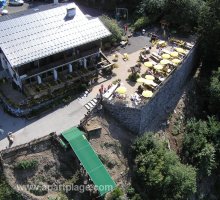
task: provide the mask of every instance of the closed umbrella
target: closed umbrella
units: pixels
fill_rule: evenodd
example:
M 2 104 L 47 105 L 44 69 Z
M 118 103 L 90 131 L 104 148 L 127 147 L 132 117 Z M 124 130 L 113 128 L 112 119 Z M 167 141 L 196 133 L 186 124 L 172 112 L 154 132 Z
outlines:
M 160 61 L 161 66 L 162 65 L 165 65 L 169 63 L 170 63 L 170 61 L 166 59 L 164 59 Z
M 152 67 L 153 65 L 153 63 L 149 61 L 147 62 L 146 63 L 145 61 L 144 66 L 148 67 Z
M 163 65 L 159 64 L 158 64 L 154 66 L 153 66 L 155 70 L 162 70 L 163 69 Z
M 142 96 L 146 97 L 147 98 L 152 97 L 153 96 L 153 92 L 148 90 L 146 90 L 142 92 Z
M 144 77 L 148 80 L 154 80 L 155 78 L 155 77 L 151 75 L 147 75 Z
M 173 57 L 178 57 L 179 53 L 178 55 L 178 52 L 172 52 L 169 54 Z
M 168 54 L 162 54 L 162 58 L 165 59 L 169 59 L 171 56 Z
M 147 79 L 142 78 L 138 78 L 136 81 L 139 83 L 145 83 L 143 82 Z
M 181 63 L 181 60 L 176 58 L 171 61 L 175 64 L 177 64 Z
M 125 94 L 127 90 L 125 87 L 121 86 L 122 87 L 118 87 L 116 90 L 117 93 L 121 94 Z

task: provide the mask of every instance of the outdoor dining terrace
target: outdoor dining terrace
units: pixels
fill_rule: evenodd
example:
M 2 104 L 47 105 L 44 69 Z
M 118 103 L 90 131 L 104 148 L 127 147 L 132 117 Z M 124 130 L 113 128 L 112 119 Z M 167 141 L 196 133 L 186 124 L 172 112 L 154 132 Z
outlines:
M 151 41 L 151 45 L 143 47 L 143 48 L 131 54 L 126 53 L 122 54 L 116 52 L 110 57 L 116 62 L 119 67 L 114 71 L 117 75 L 116 79 L 120 79 L 120 88 L 119 86 L 108 99 L 110 101 L 113 103 L 118 103 L 123 104 L 130 107 L 139 107 L 143 105 L 152 98 L 155 94 L 163 85 L 166 81 L 179 67 L 184 61 L 187 57 L 194 45 L 194 43 L 185 42 L 174 38 L 172 38 L 168 41 L 158 40 Z

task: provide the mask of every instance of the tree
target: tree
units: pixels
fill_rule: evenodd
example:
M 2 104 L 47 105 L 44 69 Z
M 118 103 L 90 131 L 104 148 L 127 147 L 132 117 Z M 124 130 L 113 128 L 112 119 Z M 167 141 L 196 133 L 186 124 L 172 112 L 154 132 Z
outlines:
M 183 141 L 183 145 L 182 150 L 183 156 L 186 160 L 186 161 L 195 166 L 199 169 L 199 173 L 203 176 L 206 175 L 210 176 L 212 172 L 217 166 L 217 162 L 216 158 L 220 156 L 218 152 L 220 152 L 220 141 L 219 143 L 220 135 L 220 123 L 217 121 L 212 117 L 208 117 L 207 121 L 198 120 L 194 119 L 189 120 L 186 125 L 184 138 Z
M 102 15 L 100 18 L 100 19 L 109 30 L 112 34 L 109 39 L 110 39 L 110 42 L 115 42 L 121 40 L 121 38 L 123 35 L 123 31 L 119 26 L 116 21 L 117 20 L 112 19 L 105 15 Z
M 152 18 L 157 20 L 164 17 L 169 21 L 173 23 L 173 24 L 177 24 L 178 26 L 182 25 L 186 25 L 186 24 L 192 27 L 196 25 L 197 25 L 199 13 L 200 13 L 201 6 L 204 2 L 201 0 L 142 0 L 140 4 L 138 5 L 137 12 L 138 14 L 143 15 L 150 16 L 150 20 Z
M 214 113 L 220 112 L 220 66 L 217 71 L 214 71 L 212 76 L 211 77 L 210 85 L 209 90 L 210 94 L 209 103 L 209 107 L 213 114 Z
M 134 159 L 136 166 L 136 172 L 139 182 L 142 186 L 146 195 L 151 199 L 185 199 L 196 191 L 196 170 L 192 167 L 181 164 L 179 158 L 173 151 L 169 151 L 165 146 L 165 143 L 154 137 L 153 134 L 147 133 L 142 136 L 135 141 L 132 147 L 134 155 Z
M 202 59 L 204 66 L 209 66 L 209 68 L 213 65 L 215 66 L 220 64 L 220 11 L 219 13 L 220 6 L 220 1 L 212 0 L 207 0 L 205 4 L 202 7 L 201 11 L 199 15 L 198 24 L 198 32 L 200 36 L 201 49 L 202 55 Z

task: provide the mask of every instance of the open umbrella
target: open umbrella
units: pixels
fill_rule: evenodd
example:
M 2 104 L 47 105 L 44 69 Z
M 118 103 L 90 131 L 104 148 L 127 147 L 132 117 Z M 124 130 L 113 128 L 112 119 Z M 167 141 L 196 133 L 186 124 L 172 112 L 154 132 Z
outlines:
M 153 65 L 153 63 L 149 61 L 147 62 L 146 63 L 145 61 L 144 66 L 148 67 L 152 67 Z
M 171 56 L 168 54 L 162 54 L 162 58 L 165 59 L 169 59 Z
M 127 90 L 125 87 L 121 86 L 122 87 L 118 87 L 116 90 L 117 93 L 121 94 L 125 94 Z
M 178 48 L 175 48 L 176 51 L 180 53 L 184 53 L 185 54 L 186 53 L 184 49 L 182 48 L 176 47 Z
M 147 75 L 144 77 L 148 80 L 154 80 L 155 78 L 155 77 L 151 75 Z
M 175 64 L 177 64 L 181 63 L 181 60 L 176 58 L 171 61 Z
M 148 85 L 157 86 L 157 84 L 152 80 L 145 79 L 144 84 Z
M 138 78 L 136 81 L 139 83 L 145 83 L 143 82 L 147 79 L 142 78 Z
M 178 55 L 178 52 L 172 52 L 169 54 L 173 57 L 178 57 L 179 53 Z
M 162 65 L 165 65 L 169 63 L 170 63 L 170 61 L 166 59 L 164 59 L 160 61 L 161 66 Z
M 156 65 L 152 67 L 156 70 L 162 70 L 163 69 L 163 65 L 159 64 Z
M 145 98 L 152 97 L 153 96 L 153 92 L 148 90 L 146 90 L 142 92 L 142 96 L 147 97 Z

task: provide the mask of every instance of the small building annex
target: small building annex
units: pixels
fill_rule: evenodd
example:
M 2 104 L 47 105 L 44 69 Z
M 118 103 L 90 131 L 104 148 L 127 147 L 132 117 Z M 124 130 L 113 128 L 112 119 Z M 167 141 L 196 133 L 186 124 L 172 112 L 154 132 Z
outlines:
M 103 55 L 100 49 L 102 39 L 111 35 L 109 31 L 98 18 L 88 19 L 81 11 L 75 3 L 71 3 L 69 4 L 60 4 L 56 5 L 52 4 L 46 9 L 37 9 L 30 12 L 15 16 L 8 16 L 5 18 L 0 19 L 0 72 L 4 72 L 5 76 L 15 84 L 19 88 L 23 90 L 31 84 L 41 84 L 52 79 L 56 81 L 61 77 L 65 79 L 68 74 L 76 80 L 80 78 L 78 73 L 74 70 L 78 68 L 83 68 L 88 71 L 96 68 Z M 100 68 L 105 66 L 101 65 Z

